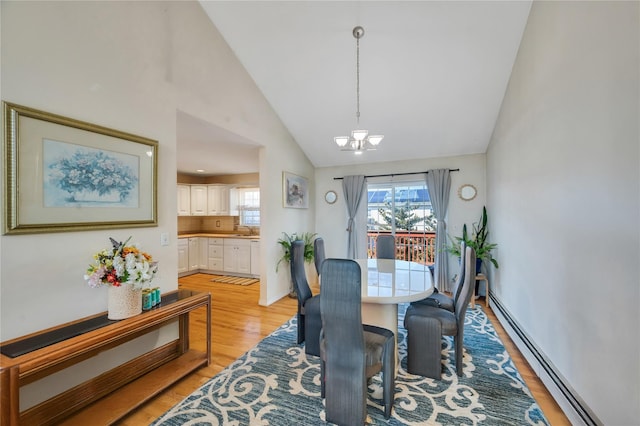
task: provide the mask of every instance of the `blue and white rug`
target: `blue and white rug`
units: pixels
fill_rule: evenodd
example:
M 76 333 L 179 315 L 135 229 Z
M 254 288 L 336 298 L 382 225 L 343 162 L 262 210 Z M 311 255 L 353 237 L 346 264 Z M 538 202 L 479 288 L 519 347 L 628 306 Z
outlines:
M 493 327 L 480 306 L 469 310 L 466 316 L 464 343 L 465 349 L 463 378 L 455 374 L 453 339 L 449 337 L 443 339 L 443 375 L 440 381 L 406 373 L 406 331 L 401 324 L 406 306 L 400 306 L 399 349 L 400 366 L 396 380 L 395 401 L 391 418 L 386 420 L 383 413 L 381 380 L 379 376 L 375 376 L 369 387 L 368 412 L 368 423 L 374 425 L 543 425 L 549 424 L 514 365 Z M 296 321 L 294 317 L 154 422 L 153 425 L 275 425 L 325 425 L 324 401 L 320 396 L 320 370 L 318 358 L 305 355 L 303 346 L 296 344 Z

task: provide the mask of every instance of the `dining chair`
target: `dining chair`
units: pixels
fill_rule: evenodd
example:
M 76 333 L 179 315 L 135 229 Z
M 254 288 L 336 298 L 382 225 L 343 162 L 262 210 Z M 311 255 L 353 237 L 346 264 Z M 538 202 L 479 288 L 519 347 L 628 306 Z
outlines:
M 297 344 L 305 342 L 305 353 L 309 355 L 320 356 L 319 341 L 320 331 L 322 326 L 320 314 L 320 299 L 319 295 L 313 295 L 309 286 L 306 275 L 304 264 L 304 248 L 305 244 L 303 240 L 298 240 L 291 243 L 291 256 L 290 260 L 291 272 L 291 276 L 296 292 L 298 302 L 297 319 L 298 328 L 297 331 Z
M 314 240 L 314 262 L 317 274 L 320 275 L 322 262 L 325 260 L 325 255 L 324 242 L 323 238 L 319 237 Z
M 376 255 L 377 259 L 395 259 L 396 251 L 395 237 L 392 235 L 379 235 L 376 239 Z
M 451 297 L 435 289 L 433 294 L 424 299 L 419 300 L 411 303 L 413 305 L 427 305 L 445 309 L 451 312 L 454 312 L 456 302 L 460 295 L 465 277 L 466 262 L 460 262 L 460 272 L 454 285 L 452 293 L 453 297 Z M 466 249 L 466 244 L 463 240 L 461 243 L 461 253 L 465 253 Z
M 440 380 L 442 374 L 441 357 L 442 348 L 441 343 L 443 335 L 454 336 L 456 374 L 461 377 L 463 373 L 463 365 L 462 361 L 464 349 L 463 342 L 465 314 L 472 294 L 472 287 L 475 283 L 475 275 L 471 273 L 466 273 L 461 292 L 455 305 L 454 312 L 428 305 L 410 305 L 405 313 L 404 326 L 407 331 L 407 371 L 412 374 L 420 375 Z M 467 247 L 465 253 L 465 269 L 469 272 L 474 267 L 476 258 L 475 252 L 471 247 Z
M 395 334 L 387 329 L 375 326 L 362 324 L 361 305 L 361 269 L 356 261 L 348 259 L 330 259 L 325 260 L 322 266 L 322 290 L 320 294 L 320 300 L 322 324 L 321 341 L 321 395 L 325 400 L 326 421 L 340 425 L 363 425 L 366 419 L 367 401 L 367 380 L 382 371 L 384 414 L 386 419 L 390 417 L 394 401 L 395 381 Z

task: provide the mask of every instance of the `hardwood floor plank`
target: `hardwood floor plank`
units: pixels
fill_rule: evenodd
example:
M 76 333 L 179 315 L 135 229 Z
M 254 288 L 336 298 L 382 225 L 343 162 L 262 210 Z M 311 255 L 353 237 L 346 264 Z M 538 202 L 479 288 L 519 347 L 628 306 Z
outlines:
M 267 307 L 258 305 L 259 293 L 259 284 L 244 286 L 216 283 L 210 281 L 211 276 L 206 274 L 196 274 L 179 279 L 179 287 L 199 291 L 211 292 L 212 298 L 212 331 L 211 335 L 212 351 L 211 364 L 193 373 L 160 394 L 125 418 L 120 424 L 134 426 L 151 423 L 174 405 L 182 400 L 240 356 L 253 347 L 295 314 L 297 304 L 296 299 L 286 297 Z M 494 325 L 507 350 L 548 420 L 554 426 L 570 425 L 569 421 L 501 326 L 491 309 L 484 309 Z M 193 348 L 202 349 L 206 344 L 201 337 L 204 326 L 205 313 L 200 310 L 191 318 L 191 344 Z

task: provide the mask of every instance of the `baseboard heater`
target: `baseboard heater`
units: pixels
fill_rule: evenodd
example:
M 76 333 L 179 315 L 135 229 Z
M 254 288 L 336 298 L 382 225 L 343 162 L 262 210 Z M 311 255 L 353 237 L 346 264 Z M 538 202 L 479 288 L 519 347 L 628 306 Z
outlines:
M 491 306 L 500 322 L 533 368 L 536 373 L 543 381 L 548 388 L 549 384 L 541 375 L 536 366 L 540 367 L 548 377 L 555 389 L 549 389 L 551 394 L 573 424 L 579 421 L 583 424 L 589 426 L 599 426 L 603 424 L 566 381 L 546 356 L 535 344 L 496 297 L 492 292 L 490 296 Z

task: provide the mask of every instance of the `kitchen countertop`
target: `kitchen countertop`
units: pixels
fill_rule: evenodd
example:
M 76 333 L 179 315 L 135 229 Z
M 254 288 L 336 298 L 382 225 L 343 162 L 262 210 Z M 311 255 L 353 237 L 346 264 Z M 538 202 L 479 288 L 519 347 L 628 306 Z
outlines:
M 186 233 L 178 234 L 178 238 L 200 237 L 219 238 L 233 238 L 242 239 L 259 240 L 261 236 L 257 235 L 236 234 L 230 233 L 223 233 L 225 234 L 218 233 L 214 233 L 200 232 L 198 233 Z

